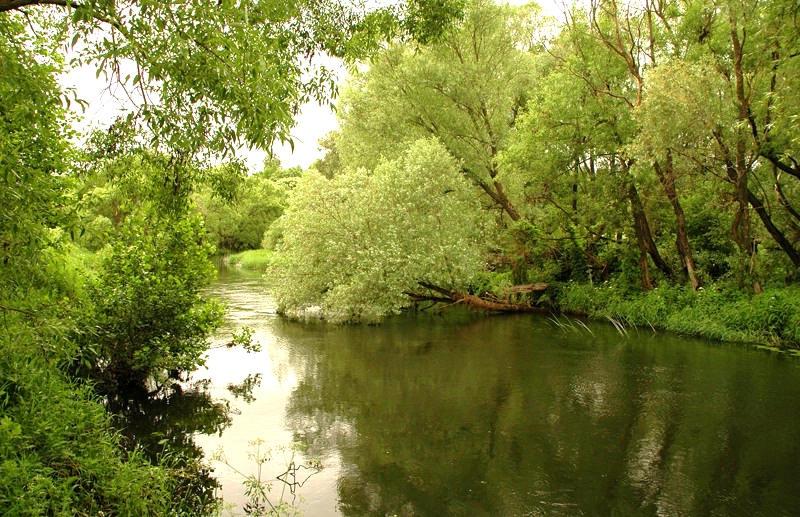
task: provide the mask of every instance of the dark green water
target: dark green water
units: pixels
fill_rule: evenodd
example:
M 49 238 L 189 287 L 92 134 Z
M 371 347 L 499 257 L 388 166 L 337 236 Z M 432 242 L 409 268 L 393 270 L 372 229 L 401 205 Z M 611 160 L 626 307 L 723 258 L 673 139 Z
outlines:
M 744 347 L 704 342 L 641 330 L 622 337 L 609 325 L 589 325 L 591 331 L 564 329 L 537 315 L 480 317 L 466 313 L 399 318 L 381 326 L 338 327 L 292 323 L 277 318 L 266 288 L 257 277 L 229 273 L 223 275 L 212 291 L 230 305 L 229 326 L 220 333 L 217 344 L 225 343 L 231 330 L 248 324 L 264 349 L 254 354 L 223 346 L 209 351 L 207 369 L 195 373 L 194 380 L 206 380 L 211 398 L 230 401 L 230 426 L 194 439 L 209 456 L 221 447 L 230 466 L 213 462 L 227 502 L 243 504 L 241 475 L 254 470 L 251 440 L 262 439 L 261 449 L 273 451 L 264 476 L 278 476 L 290 465 L 322 464 L 319 473 L 300 468 L 291 486 L 276 480 L 272 497 L 292 502 L 306 515 L 664 515 L 800 515 L 800 360 Z

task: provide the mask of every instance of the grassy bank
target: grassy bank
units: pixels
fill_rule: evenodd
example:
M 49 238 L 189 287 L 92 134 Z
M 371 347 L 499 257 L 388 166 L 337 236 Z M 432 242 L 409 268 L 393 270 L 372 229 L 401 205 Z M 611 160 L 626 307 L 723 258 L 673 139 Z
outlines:
M 228 265 L 254 271 L 264 271 L 269 264 L 272 258 L 273 253 L 271 250 L 263 249 L 258 249 L 254 250 L 248 250 L 238 253 L 230 255 L 225 259 Z
M 659 329 L 716 340 L 754 343 L 772 346 L 799 348 L 800 344 L 800 286 L 767 289 L 763 294 L 749 295 L 735 289 L 709 286 L 696 292 L 680 287 L 660 287 L 648 292 L 628 292 L 613 286 L 592 286 L 584 284 L 568 283 L 559 287 L 556 296 L 556 305 L 561 311 L 583 314 L 593 318 L 611 320 L 623 325 Z

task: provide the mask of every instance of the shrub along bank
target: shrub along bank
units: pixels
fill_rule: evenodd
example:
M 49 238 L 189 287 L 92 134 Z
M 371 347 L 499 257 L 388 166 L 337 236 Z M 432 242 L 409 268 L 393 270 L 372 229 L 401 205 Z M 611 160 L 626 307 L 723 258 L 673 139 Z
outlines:
M 556 288 L 554 306 L 559 310 L 566 313 L 586 315 L 593 318 L 611 320 L 625 326 L 649 327 L 717 340 L 755 343 L 772 346 L 791 347 L 800 347 L 800 286 L 773 288 L 761 294 L 750 295 L 737 289 L 711 285 L 696 291 L 683 287 L 665 286 L 644 292 L 623 289 L 612 284 L 597 286 L 578 283 L 564 283 Z

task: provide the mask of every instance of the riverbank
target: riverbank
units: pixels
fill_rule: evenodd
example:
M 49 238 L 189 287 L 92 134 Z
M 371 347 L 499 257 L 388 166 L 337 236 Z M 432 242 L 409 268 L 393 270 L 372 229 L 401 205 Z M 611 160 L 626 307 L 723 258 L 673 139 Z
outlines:
M 645 292 L 608 283 L 599 285 L 569 282 L 550 286 L 548 299 L 542 306 L 544 311 L 548 307 L 557 313 L 582 316 L 611 323 L 623 332 L 628 328 L 647 328 L 719 341 L 746 343 L 781 349 L 791 349 L 800 353 L 800 286 L 772 287 L 757 295 L 748 294 L 730 285 L 712 284 L 695 291 L 683 286 L 662 286 Z M 225 257 L 225 262 L 230 266 L 244 270 L 264 272 L 275 255 L 271 250 L 259 249 L 246 251 Z M 325 319 L 317 306 L 310 312 L 304 310 L 289 319 Z M 491 291 L 501 288 L 497 285 L 486 285 Z
M 254 249 L 228 255 L 223 259 L 226 264 L 230 266 L 252 271 L 259 271 L 263 272 L 270 263 L 272 259 L 273 253 L 271 250 L 263 249 Z
M 614 286 L 593 286 L 585 284 L 568 283 L 560 286 L 555 293 L 555 308 L 561 312 L 585 315 L 591 318 L 610 321 L 619 328 L 640 327 L 671 331 L 681 334 L 722 341 L 751 343 L 780 348 L 800 348 L 800 286 L 770 288 L 764 293 L 752 296 L 735 289 L 709 286 L 696 292 L 682 287 L 659 287 L 647 292 L 629 292 Z

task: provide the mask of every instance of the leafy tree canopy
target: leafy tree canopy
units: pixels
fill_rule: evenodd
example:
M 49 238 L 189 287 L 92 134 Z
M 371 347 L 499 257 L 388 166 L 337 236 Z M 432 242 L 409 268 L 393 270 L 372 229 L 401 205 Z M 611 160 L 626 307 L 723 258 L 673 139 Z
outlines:
M 407 292 L 418 290 L 420 282 L 455 288 L 463 287 L 483 265 L 483 234 L 485 220 L 469 184 L 460 173 L 458 164 L 436 140 L 428 139 L 415 141 L 398 158 L 381 162 L 372 172 L 362 169 L 344 172 L 329 179 L 315 172 L 303 176 L 291 196 L 282 223 L 285 235 L 278 261 L 271 271 L 275 295 L 283 311 L 300 315 L 311 306 L 319 306 L 330 321 L 375 321 L 411 304 Z
M 359 5 L 327 0 L 223 0 L 219 2 L 140 0 L 1 0 L 0 13 L 11 12 L 17 21 L 34 9 L 58 9 L 63 16 L 37 17 L 37 23 L 58 28 L 57 35 L 69 41 L 76 52 L 75 64 L 95 64 L 98 72 L 121 84 L 138 107 L 128 118 L 148 130 L 151 144 L 164 151 L 186 155 L 229 155 L 243 144 L 268 148 L 275 139 L 289 141 L 289 131 L 299 106 L 311 98 L 325 103 L 336 89 L 329 69 L 313 65 L 313 57 L 322 54 L 357 59 L 376 49 L 380 40 L 399 34 L 412 34 L 424 39 L 436 37 L 437 28 L 460 12 L 459 2 L 417 0 L 370 11 Z

